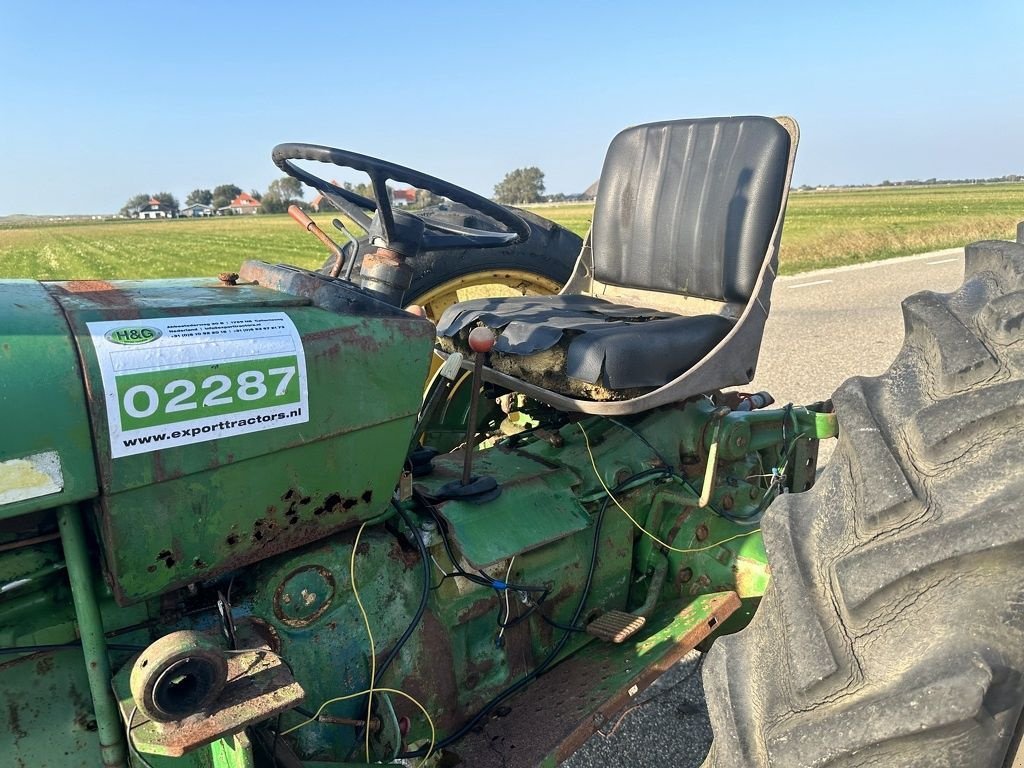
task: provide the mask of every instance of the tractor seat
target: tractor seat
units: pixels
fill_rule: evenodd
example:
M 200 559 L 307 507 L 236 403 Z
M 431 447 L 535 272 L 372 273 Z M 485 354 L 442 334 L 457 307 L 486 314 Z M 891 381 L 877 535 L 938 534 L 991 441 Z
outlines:
M 483 372 L 485 379 L 563 410 L 604 415 L 626 415 L 752 381 L 768 312 L 798 136 L 797 124 L 790 118 L 728 117 L 660 122 L 628 128 L 612 139 L 601 174 L 592 225 L 571 278 L 558 296 L 475 299 L 451 305 L 438 320 L 438 343 L 442 354 L 458 350 L 469 357 L 468 333 L 479 324 L 491 328 L 498 336 Z
M 669 383 L 704 357 L 733 328 L 734 320 L 718 315 L 681 316 L 665 311 L 615 303 L 600 298 L 580 294 L 539 297 L 470 300 L 453 306 L 439 319 L 438 334 L 441 348 L 448 352 L 459 350 L 468 355 L 468 332 L 481 324 L 497 332 L 497 339 L 489 361 L 493 369 L 564 395 L 599 400 L 627 400 Z

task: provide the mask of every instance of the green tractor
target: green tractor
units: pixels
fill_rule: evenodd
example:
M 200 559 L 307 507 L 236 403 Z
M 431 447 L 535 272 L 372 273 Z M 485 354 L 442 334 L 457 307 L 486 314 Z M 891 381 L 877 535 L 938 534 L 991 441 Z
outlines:
M 749 393 L 768 310 L 799 131 L 789 118 L 736 117 L 655 123 L 626 129 L 613 140 L 604 164 L 592 229 L 560 294 L 476 298 L 451 304 L 432 321 L 407 304 L 425 263 L 452 263 L 435 254 L 468 253 L 474 270 L 537 230 L 517 212 L 434 177 L 352 152 L 295 143 L 275 148 L 277 166 L 320 191 L 368 233 L 364 249 L 340 248 L 322 273 L 248 260 L 235 274 L 175 280 L 0 281 L 0 697 L 3 767 L 218 768 L 384 765 L 555 766 L 685 653 L 710 649 L 704 679 L 715 735 L 708 766 L 1005 766 L 1015 760 L 1024 692 L 1024 584 L 1020 574 L 1024 245 L 989 241 L 968 247 L 966 284 L 953 295 L 918 294 L 904 302 L 908 339 L 889 371 L 875 379 L 851 379 L 827 402 L 773 408 L 769 393 Z M 475 213 L 459 220 L 392 208 L 388 180 L 423 188 Z M 296 161 L 331 163 L 368 172 L 375 200 L 327 182 Z M 839 447 L 816 483 L 818 440 L 838 436 Z M 511 748 L 501 757 L 490 748 L 495 733 Z M 434 358 L 443 363 L 423 391 Z

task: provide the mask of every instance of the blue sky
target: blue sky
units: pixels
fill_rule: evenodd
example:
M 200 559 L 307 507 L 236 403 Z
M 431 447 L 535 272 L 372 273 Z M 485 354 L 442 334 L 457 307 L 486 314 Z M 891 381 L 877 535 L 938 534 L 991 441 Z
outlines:
M 603 3 L 513 2 L 324 2 L 305 7 L 277 2 L 86 3 L 0 2 L 0 214 L 115 212 L 134 193 L 168 190 L 182 199 L 191 189 L 226 183 L 263 189 L 278 174 L 268 158 L 274 144 L 286 141 L 318 142 L 391 159 L 489 195 L 508 170 L 535 164 L 545 172 L 548 192 L 579 192 L 597 178 L 608 141 L 621 127 L 651 120 L 723 114 L 791 114 L 802 124 L 795 183 L 873 183 L 887 178 L 978 177 L 1024 172 L 1024 2 L 836 3 L 675 2 Z

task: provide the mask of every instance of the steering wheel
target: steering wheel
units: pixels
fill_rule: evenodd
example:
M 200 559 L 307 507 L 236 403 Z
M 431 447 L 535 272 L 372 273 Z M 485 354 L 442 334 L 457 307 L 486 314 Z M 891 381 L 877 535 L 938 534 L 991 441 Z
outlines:
M 531 230 L 525 220 L 506 207 L 470 191 L 440 179 L 403 166 L 353 152 L 324 146 L 300 143 L 287 143 L 276 146 L 272 152 L 273 161 L 282 171 L 317 190 L 336 207 L 348 215 L 369 234 L 371 244 L 389 249 L 410 258 L 420 252 L 456 248 L 484 248 L 504 246 L 528 240 Z M 394 210 L 386 184 L 388 179 L 426 190 L 467 206 L 505 226 L 508 232 L 474 229 Z M 328 163 L 365 172 L 370 178 L 376 200 L 370 199 L 318 177 L 295 164 L 294 159 Z

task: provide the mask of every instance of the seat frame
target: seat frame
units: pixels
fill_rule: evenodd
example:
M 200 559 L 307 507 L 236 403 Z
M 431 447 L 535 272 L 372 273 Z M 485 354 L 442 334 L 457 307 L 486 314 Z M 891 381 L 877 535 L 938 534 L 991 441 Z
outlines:
M 692 367 L 671 381 L 647 393 L 630 399 L 613 401 L 595 401 L 572 398 L 531 384 L 521 379 L 498 372 L 485 365 L 482 375 L 486 381 L 523 394 L 564 411 L 606 416 L 622 416 L 641 412 L 729 387 L 749 383 L 754 377 L 765 325 L 769 313 L 772 288 L 777 272 L 779 247 L 799 137 L 799 127 L 793 118 L 781 116 L 774 119 L 789 133 L 790 144 L 779 212 L 750 297 L 745 303 L 716 301 L 677 293 L 628 288 L 602 283 L 596 280 L 591 245 L 591 233 L 587 235 L 573 272 L 560 294 L 586 294 L 616 302 L 665 310 L 682 315 L 719 314 L 736 319 L 735 325 L 717 345 Z M 472 369 L 472 361 L 466 360 L 462 367 Z

